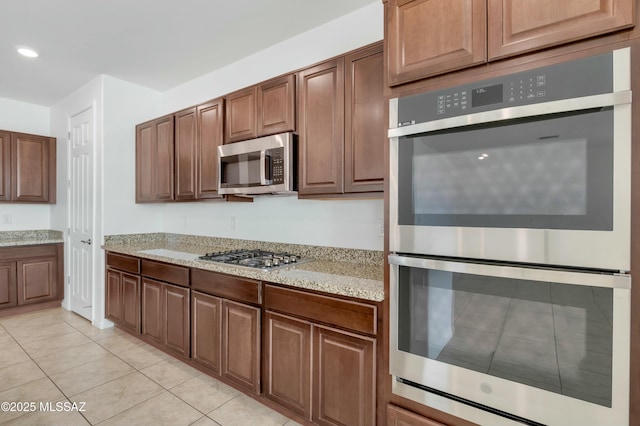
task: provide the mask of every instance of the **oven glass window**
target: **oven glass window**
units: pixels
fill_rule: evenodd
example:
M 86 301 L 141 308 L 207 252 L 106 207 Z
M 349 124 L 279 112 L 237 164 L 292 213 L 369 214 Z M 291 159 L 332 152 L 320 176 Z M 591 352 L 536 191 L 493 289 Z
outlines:
M 398 146 L 398 210 L 399 225 L 480 227 L 593 230 L 612 230 L 613 223 L 613 108 L 604 108 L 580 112 L 510 120 L 400 138 Z
M 502 278 L 406 267 L 399 268 L 398 349 L 409 353 L 601 405 L 610 407 L 612 398 L 612 357 L 613 289 Z

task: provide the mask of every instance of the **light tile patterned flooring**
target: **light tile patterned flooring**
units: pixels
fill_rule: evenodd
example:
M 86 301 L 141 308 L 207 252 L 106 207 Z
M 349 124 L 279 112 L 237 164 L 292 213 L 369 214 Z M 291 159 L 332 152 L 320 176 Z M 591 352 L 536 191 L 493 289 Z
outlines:
M 83 318 L 61 308 L 57 308 L 0 319 L 0 402 L 34 402 L 36 410 L 32 412 L 0 411 L 0 425 L 130 425 L 261 426 L 280 425 L 293 426 L 298 424 L 234 389 L 173 358 L 118 329 L 99 330 Z M 84 403 L 84 412 L 70 411 L 40 410 L 40 402 L 56 406 L 55 402 L 77 403 L 78 408 Z

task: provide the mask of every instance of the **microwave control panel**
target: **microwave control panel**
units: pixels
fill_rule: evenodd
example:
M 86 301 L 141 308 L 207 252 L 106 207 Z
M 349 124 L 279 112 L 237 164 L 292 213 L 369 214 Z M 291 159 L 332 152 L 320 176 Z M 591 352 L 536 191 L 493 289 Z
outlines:
M 285 171 L 284 162 L 284 148 L 277 148 L 269 150 L 271 169 L 271 178 L 272 184 L 282 184 L 285 182 L 284 169 Z
M 613 92 L 613 52 L 605 54 L 543 67 L 437 91 L 399 98 L 398 103 L 398 127 L 417 124 L 446 118 L 511 107 Z

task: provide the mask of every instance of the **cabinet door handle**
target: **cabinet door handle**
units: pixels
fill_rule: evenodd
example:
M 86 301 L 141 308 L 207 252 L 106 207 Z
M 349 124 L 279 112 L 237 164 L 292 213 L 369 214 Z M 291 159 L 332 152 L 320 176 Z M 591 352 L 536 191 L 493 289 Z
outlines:
M 86 244 L 91 245 L 92 243 L 91 239 L 87 239 L 89 240 L 82 240 L 79 242 Z

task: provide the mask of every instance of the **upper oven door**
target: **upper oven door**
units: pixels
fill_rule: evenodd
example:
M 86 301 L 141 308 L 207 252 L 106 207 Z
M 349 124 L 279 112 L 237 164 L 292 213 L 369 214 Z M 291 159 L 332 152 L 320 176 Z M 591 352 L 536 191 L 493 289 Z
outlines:
M 630 191 L 631 95 L 629 91 L 611 93 L 487 111 L 392 129 L 390 160 L 390 250 L 396 252 L 619 270 L 630 270 Z M 397 108 L 397 100 L 392 100 L 391 109 Z

